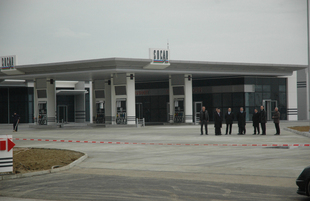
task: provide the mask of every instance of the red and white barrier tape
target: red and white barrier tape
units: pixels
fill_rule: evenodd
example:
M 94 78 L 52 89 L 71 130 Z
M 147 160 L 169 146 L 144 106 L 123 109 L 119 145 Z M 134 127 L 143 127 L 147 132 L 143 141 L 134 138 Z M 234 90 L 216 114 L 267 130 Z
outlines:
M 108 144 L 116 144 L 145 145 L 164 145 L 183 146 L 228 146 L 247 147 L 310 147 L 310 144 L 191 144 L 171 143 L 145 143 L 125 142 L 118 142 L 98 141 L 90 141 L 70 140 L 59 140 L 39 139 L 32 139 L 18 138 L 14 138 L 14 140 L 36 141 L 55 142 L 64 142 L 83 143 L 89 143 Z

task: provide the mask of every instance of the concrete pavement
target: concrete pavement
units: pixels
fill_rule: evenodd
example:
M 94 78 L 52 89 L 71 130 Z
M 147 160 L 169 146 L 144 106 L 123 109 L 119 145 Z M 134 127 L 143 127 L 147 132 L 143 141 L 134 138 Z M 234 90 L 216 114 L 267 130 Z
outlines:
M 198 146 L 154 145 L 77 143 L 56 142 L 20 141 L 15 140 L 16 145 L 20 147 L 37 147 L 71 149 L 87 153 L 90 157 L 72 169 L 59 173 L 39 177 L 44 178 L 41 182 L 47 178 L 58 177 L 67 178 L 68 182 L 72 180 L 71 176 L 82 175 L 93 178 L 88 182 L 95 182 L 97 177 L 105 177 L 122 178 L 129 183 L 121 188 L 129 188 L 131 182 L 146 182 L 145 178 L 167 183 L 172 182 L 175 186 L 176 179 L 188 182 L 195 186 L 199 186 L 199 182 L 209 185 L 217 186 L 221 185 L 258 186 L 257 188 L 267 188 L 278 189 L 281 193 L 286 188 L 286 198 L 303 198 L 295 193 L 297 189 L 295 180 L 303 168 L 310 165 L 310 147 L 292 147 L 288 149 L 259 147 L 220 147 Z M 125 142 L 199 144 L 281 144 L 310 143 L 310 138 L 286 131 L 282 128 L 299 125 L 309 125 L 309 122 L 281 122 L 281 136 L 274 136 L 275 130 L 273 123 L 267 122 L 267 136 L 253 135 L 251 123 L 247 124 L 247 135 L 237 135 L 237 125 L 233 125 L 233 135 L 215 136 L 213 125 L 209 125 L 209 135 L 200 135 L 199 125 L 174 126 L 148 126 L 143 128 L 125 127 L 113 128 L 93 127 L 80 127 L 60 128 L 51 130 L 30 128 L 26 125 L 21 125 L 18 133 L 11 132 L 11 125 L 0 125 L 2 134 L 13 134 L 13 138 L 44 139 Z M 45 196 L 40 196 L 34 192 L 22 194 L 29 198 L 44 199 L 67 200 L 62 196 L 50 198 Z M 6 188 L 6 192 L 1 188 L 0 195 L 10 197 L 24 197 Z M 221 197 L 227 200 L 238 198 L 238 194 L 230 194 L 231 197 L 220 194 L 215 196 L 209 195 L 219 201 Z M 186 200 L 186 196 L 193 196 L 190 192 L 176 196 L 181 200 Z M 109 200 L 121 200 L 130 195 L 125 193 L 121 199 L 113 195 Z M 17 185 L 17 181 L 0 181 L 0 185 L 5 183 Z M 198 193 L 197 199 L 204 199 L 207 195 Z M 241 193 L 239 199 L 247 200 Z M 264 196 L 264 191 L 256 197 Z M 68 197 L 68 200 L 74 200 L 74 197 Z M 147 187 L 143 193 L 148 193 Z M 238 189 L 243 192 L 246 188 Z M 131 199 L 138 200 L 138 196 Z M 224 124 L 222 132 L 226 129 Z M 155 199 L 151 195 L 150 200 Z

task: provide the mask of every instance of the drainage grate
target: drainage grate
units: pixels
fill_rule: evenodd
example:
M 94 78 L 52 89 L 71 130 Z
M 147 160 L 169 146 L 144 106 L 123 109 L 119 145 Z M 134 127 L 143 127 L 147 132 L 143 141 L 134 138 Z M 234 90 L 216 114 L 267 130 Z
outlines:
M 266 147 L 264 148 L 269 148 L 282 149 L 288 149 L 291 147 L 287 146 L 269 146 L 271 147 Z

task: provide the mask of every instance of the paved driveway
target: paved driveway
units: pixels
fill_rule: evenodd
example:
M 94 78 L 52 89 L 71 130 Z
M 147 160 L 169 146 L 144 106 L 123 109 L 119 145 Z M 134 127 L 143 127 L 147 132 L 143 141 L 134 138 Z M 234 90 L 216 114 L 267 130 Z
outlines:
M 209 135 L 200 136 L 199 125 L 185 126 L 148 126 L 143 128 L 125 127 L 114 128 L 92 127 L 70 127 L 50 130 L 42 129 L 31 129 L 26 125 L 22 125 L 18 133 L 11 133 L 11 126 L 1 125 L 1 131 L 5 134 L 13 134 L 14 138 L 64 140 L 95 141 L 108 142 L 120 142 L 123 144 L 58 142 L 15 140 L 16 145 L 20 147 L 37 147 L 71 149 L 87 153 L 90 157 L 75 167 L 67 171 L 28 178 L 0 181 L 0 200 L 40 199 L 45 200 L 254 200 L 306 200 L 306 198 L 296 194 L 297 187 L 295 181 L 302 169 L 310 164 L 310 147 L 273 148 L 258 146 L 229 146 L 233 144 L 299 144 L 310 143 L 310 138 L 281 130 L 281 136 L 274 136 L 275 131 L 273 123 L 267 123 L 267 136 L 252 135 L 252 127 L 247 126 L 248 135 L 242 136 L 237 135 L 237 125 L 232 126 L 234 131 L 232 135 L 215 136 L 213 126 L 209 125 Z M 308 122 L 281 122 L 281 128 L 296 125 L 308 125 Z M 215 144 L 227 144 L 228 146 L 210 146 Z M 158 145 L 162 143 L 167 145 Z

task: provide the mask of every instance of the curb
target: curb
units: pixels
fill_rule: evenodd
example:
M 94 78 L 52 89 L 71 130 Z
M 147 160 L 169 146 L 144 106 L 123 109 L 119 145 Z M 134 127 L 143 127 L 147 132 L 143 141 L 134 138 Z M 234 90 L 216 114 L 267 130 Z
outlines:
M 52 173 L 58 172 L 70 169 L 76 165 L 80 163 L 85 160 L 88 156 L 86 153 L 82 152 L 79 151 L 79 152 L 85 154 L 79 158 L 71 163 L 65 166 L 58 168 L 46 170 L 33 172 L 28 173 L 18 174 L 6 175 L 0 176 L 0 181 L 2 180 L 6 180 L 20 178 L 24 178 L 29 177 L 42 175 Z M 58 149 L 61 150 L 65 150 L 63 149 Z
M 289 131 L 296 134 L 305 136 L 306 137 L 310 137 L 310 133 L 308 132 L 301 132 L 293 129 L 287 128 L 283 128 L 284 130 Z

